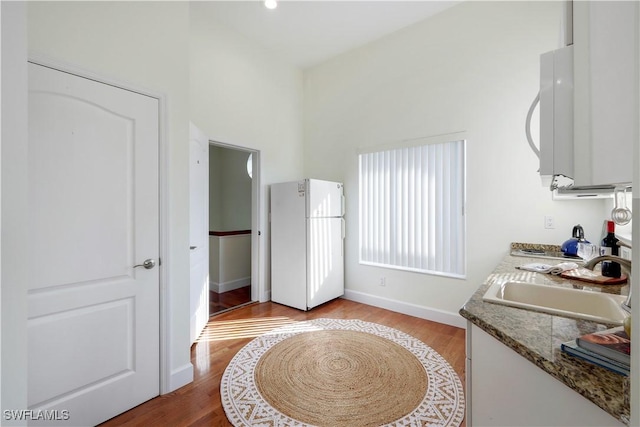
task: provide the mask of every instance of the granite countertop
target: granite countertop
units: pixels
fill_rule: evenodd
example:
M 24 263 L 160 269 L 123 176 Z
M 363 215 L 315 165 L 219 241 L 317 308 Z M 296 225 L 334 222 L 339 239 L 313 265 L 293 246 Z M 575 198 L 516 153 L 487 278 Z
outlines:
M 496 282 L 519 281 L 627 295 L 628 285 L 609 285 L 599 286 L 588 283 L 565 279 L 556 276 L 519 270 L 514 267 L 526 264 L 541 261 L 539 258 L 507 255 L 460 310 L 461 315 L 548 373 L 588 399 L 623 423 L 628 425 L 630 417 L 630 383 L 628 378 L 564 353 L 560 349 L 561 344 L 585 334 L 614 327 L 613 325 L 601 324 L 589 321 L 569 318 L 491 303 L 486 303 L 481 299 L 488 287 Z M 535 245 L 519 244 L 512 244 L 512 250 L 526 247 L 533 248 Z M 560 247 L 536 245 L 552 251 Z M 553 264 L 563 261 L 558 258 L 557 262 L 549 261 L 544 263 Z

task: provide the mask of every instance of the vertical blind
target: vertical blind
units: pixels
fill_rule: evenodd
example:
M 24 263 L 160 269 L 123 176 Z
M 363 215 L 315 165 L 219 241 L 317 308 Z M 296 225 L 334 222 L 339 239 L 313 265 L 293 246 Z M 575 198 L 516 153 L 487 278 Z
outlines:
M 386 150 L 359 155 L 360 249 L 360 263 L 369 264 L 464 278 L 466 265 L 464 206 L 465 196 L 465 142 L 462 140 L 442 143 Z

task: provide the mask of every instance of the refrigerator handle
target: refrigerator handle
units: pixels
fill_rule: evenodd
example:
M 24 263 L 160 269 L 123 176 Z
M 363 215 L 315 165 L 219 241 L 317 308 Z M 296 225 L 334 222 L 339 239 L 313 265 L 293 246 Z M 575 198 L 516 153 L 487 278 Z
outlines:
M 344 218 L 341 219 L 342 231 L 342 238 L 341 251 L 341 255 L 344 256 L 344 240 L 346 236 L 346 223 Z
M 341 216 L 343 216 L 345 215 L 345 211 L 346 203 L 345 197 L 343 194 L 341 197 Z

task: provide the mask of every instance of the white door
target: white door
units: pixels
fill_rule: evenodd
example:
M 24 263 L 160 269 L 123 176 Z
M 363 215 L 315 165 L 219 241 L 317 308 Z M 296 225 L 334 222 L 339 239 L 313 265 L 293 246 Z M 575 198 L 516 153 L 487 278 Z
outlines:
M 309 179 L 307 185 L 307 196 L 308 204 L 307 217 L 340 217 L 344 215 L 344 210 L 343 183 L 313 179 Z
M 209 316 L 209 171 L 209 140 L 195 125 L 190 124 L 190 312 L 191 316 L 190 327 L 191 343 L 195 342 L 207 323 Z
M 344 243 L 343 218 L 337 217 L 333 218 L 310 218 L 306 219 L 307 229 L 307 307 L 312 308 L 343 295 L 344 291 L 344 258 L 343 247 Z
M 28 188 L 31 266 L 28 296 L 28 407 L 58 421 L 58 425 L 95 425 L 159 394 L 159 291 L 158 100 L 126 90 L 34 64 L 29 64 L 29 181 Z M 48 419 L 42 423 L 49 425 L 57 423 Z M 138 266 L 146 261 L 148 268 Z
M 278 303 L 303 310 L 307 310 L 307 234 L 307 221 L 305 217 L 306 202 L 305 187 L 304 181 L 272 184 L 270 188 L 270 221 L 271 243 L 271 300 Z

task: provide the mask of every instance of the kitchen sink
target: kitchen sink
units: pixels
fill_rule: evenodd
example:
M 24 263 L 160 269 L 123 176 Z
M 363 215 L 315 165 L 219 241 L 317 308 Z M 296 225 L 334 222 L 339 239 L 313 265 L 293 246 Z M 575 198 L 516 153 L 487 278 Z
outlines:
M 575 260 L 582 261 L 582 258 L 575 256 L 569 256 L 560 251 L 549 251 L 533 249 L 521 249 L 517 250 L 512 250 L 510 255 L 514 256 L 534 258 L 551 259 Z
M 618 325 L 622 325 L 627 314 L 619 305 L 626 300 L 625 296 L 545 285 L 522 282 L 509 281 L 504 283 L 497 282 L 491 285 L 483 297 L 484 301 L 568 317 L 588 320 L 596 322 Z

